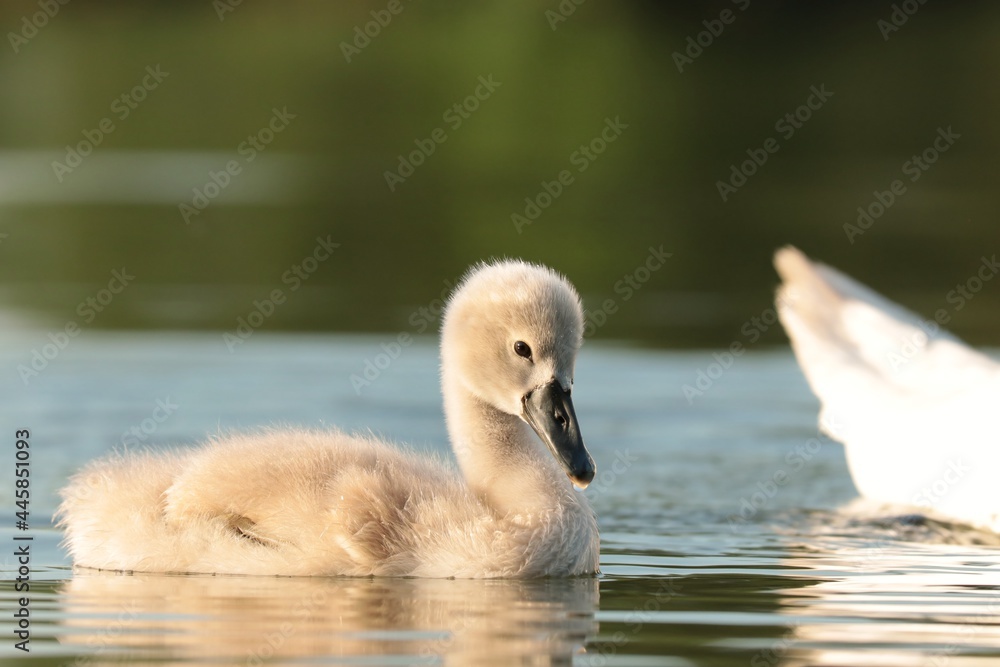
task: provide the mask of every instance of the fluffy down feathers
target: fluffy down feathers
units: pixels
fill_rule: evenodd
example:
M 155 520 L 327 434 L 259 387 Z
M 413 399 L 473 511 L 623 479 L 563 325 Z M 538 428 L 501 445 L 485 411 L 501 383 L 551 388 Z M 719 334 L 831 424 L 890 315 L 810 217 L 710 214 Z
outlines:
M 574 492 L 566 476 L 520 417 L 522 395 L 555 377 L 571 386 L 574 360 L 582 332 L 582 310 L 574 288 L 551 270 L 513 260 L 476 267 L 449 303 L 442 348 L 442 379 L 449 430 L 462 470 L 371 437 L 352 436 L 335 431 L 276 429 L 220 436 L 193 450 L 116 453 L 90 464 L 69 481 L 58 516 L 76 565 L 119 570 L 277 575 L 404 575 L 428 577 L 530 577 L 592 574 L 598 571 L 599 542 L 596 520 L 584 496 Z M 537 347 L 530 362 L 513 352 L 512 340 L 525 338 Z

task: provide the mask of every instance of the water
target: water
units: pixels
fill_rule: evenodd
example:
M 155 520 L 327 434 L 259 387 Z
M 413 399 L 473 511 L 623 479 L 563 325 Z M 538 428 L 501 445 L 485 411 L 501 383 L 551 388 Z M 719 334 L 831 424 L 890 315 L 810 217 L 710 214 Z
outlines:
M 13 430 L 32 429 L 31 654 L 15 652 L 10 627 L 14 597 L 12 475 L 7 460 L 2 467 L 2 664 L 80 664 L 287 664 L 778 665 L 1000 665 L 1000 538 L 856 501 L 841 446 L 816 436 L 816 405 L 788 350 L 758 351 L 741 356 L 719 375 L 712 352 L 657 352 L 588 343 L 581 352 L 574 395 L 582 429 L 601 472 L 588 492 L 601 520 L 603 573 L 600 578 L 519 582 L 151 575 L 74 571 L 49 523 L 59 486 L 76 467 L 121 442 L 132 426 L 150 447 L 195 443 L 206 433 L 275 422 L 366 429 L 428 449 L 445 449 L 433 339 L 418 339 L 357 395 L 349 380 L 395 336 L 357 337 L 270 335 L 259 332 L 230 353 L 219 334 L 142 334 L 83 332 L 25 387 L 14 370 L 47 341 L 44 331 L 3 334 L 4 457 L 13 462 Z M 685 399 L 683 385 L 695 385 L 702 370 L 704 394 Z

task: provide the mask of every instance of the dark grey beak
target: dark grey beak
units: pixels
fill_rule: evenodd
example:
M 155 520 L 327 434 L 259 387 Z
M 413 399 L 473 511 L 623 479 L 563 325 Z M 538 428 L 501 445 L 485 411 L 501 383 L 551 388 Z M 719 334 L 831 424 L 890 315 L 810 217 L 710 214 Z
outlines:
M 534 430 L 566 472 L 573 484 L 582 489 L 587 487 L 596 474 L 596 466 L 583 441 L 569 391 L 563 390 L 558 381 L 554 380 L 533 390 L 522 398 L 522 417 Z

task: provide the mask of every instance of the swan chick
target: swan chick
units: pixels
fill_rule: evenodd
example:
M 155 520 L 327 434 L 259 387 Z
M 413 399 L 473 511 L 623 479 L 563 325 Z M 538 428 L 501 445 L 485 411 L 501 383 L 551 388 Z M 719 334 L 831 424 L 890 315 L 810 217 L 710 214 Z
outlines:
M 270 427 L 247 433 L 221 434 L 192 449 L 114 453 L 83 468 L 65 487 L 57 518 L 76 566 L 129 571 L 279 575 L 407 576 L 481 578 L 592 575 L 598 572 L 599 538 L 596 517 L 582 492 L 596 474 L 596 466 L 584 443 L 571 396 L 576 356 L 582 342 L 583 312 L 578 293 L 564 277 L 547 267 L 506 259 L 473 267 L 447 302 L 441 329 L 441 383 L 447 428 L 459 469 L 433 456 L 422 455 L 371 436 L 350 435 L 337 431 Z

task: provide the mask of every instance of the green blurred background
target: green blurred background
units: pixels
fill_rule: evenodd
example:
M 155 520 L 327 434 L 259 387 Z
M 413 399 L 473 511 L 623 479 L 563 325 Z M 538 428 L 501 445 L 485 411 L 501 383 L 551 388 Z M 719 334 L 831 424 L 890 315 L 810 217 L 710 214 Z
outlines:
M 516 256 L 551 264 L 574 280 L 591 309 L 612 298 L 619 308 L 592 338 L 635 340 L 651 345 L 713 347 L 746 340 L 743 325 L 770 307 L 776 279 L 769 262 L 775 248 L 790 242 L 928 316 L 940 307 L 953 313 L 949 328 L 975 343 L 996 343 L 1000 330 L 1000 281 L 990 282 L 959 310 L 947 296 L 997 250 L 997 182 L 1000 7 L 990 3 L 767 3 L 750 0 L 689 3 L 506 1 L 468 3 L 404 0 L 388 15 L 388 2 L 97 2 L 38 0 L 0 4 L 0 86 L 0 297 L 11 321 L 61 326 L 123 266 L 136 279 L 86 327 L 232 330 L 271 290 L 284 288 L 287 298 L 261 328 L 267 330 L 416 331 L 413 318 L 473 262 L 495 256 Z M 771 136 L 780 147 L 725 202 L 716 185 Z M 897 178 L 907 189 L 853 244 L 844 229 Z M 341 245 L 293 292 L 281 276 L 313 251 L 319 236 Z M 512 219 L 565 169 L 574 177 L 535 221 L 518 230 Z M 231 160 L 241 169 L 204 210 L 186 220 L 180 210 Z M 440 127 L 447 138 L 391 191 L 385 175 Z M 932 146 L 940 127 L 961 135 L 914 183 L 903 164 Z M 105 117 L 115 126 L 71 172 L 57 174 L 51 164 L 97 131 Z M 275 108 L 295 116 L 250 163 L 240 143 L 268 126 Z M 632 294 L 615 286 L 660 246 L 673 256 Z M 834 93 L 788 138 L 775 124 L 808 101 L 811 86 Z M 578 149 L 600 136 L 608 118 L 628 125 L 582 172 Z M 476 93 L 480 77 L 499 83 L 484 99 L 469 101 L 459 127 L 447 111 Z M 373 17 L 392 18 L 360 49 L 352 43 Z M 700 35 L 704 47 L 679 71 L 676 56 Z M 147 88 L 125 118 L 122 97 L 145 79 Z M 761 343 L 781 343 L 784 335 L 770 326 Z M 168 73 L 153 88 L 146 67 Z

